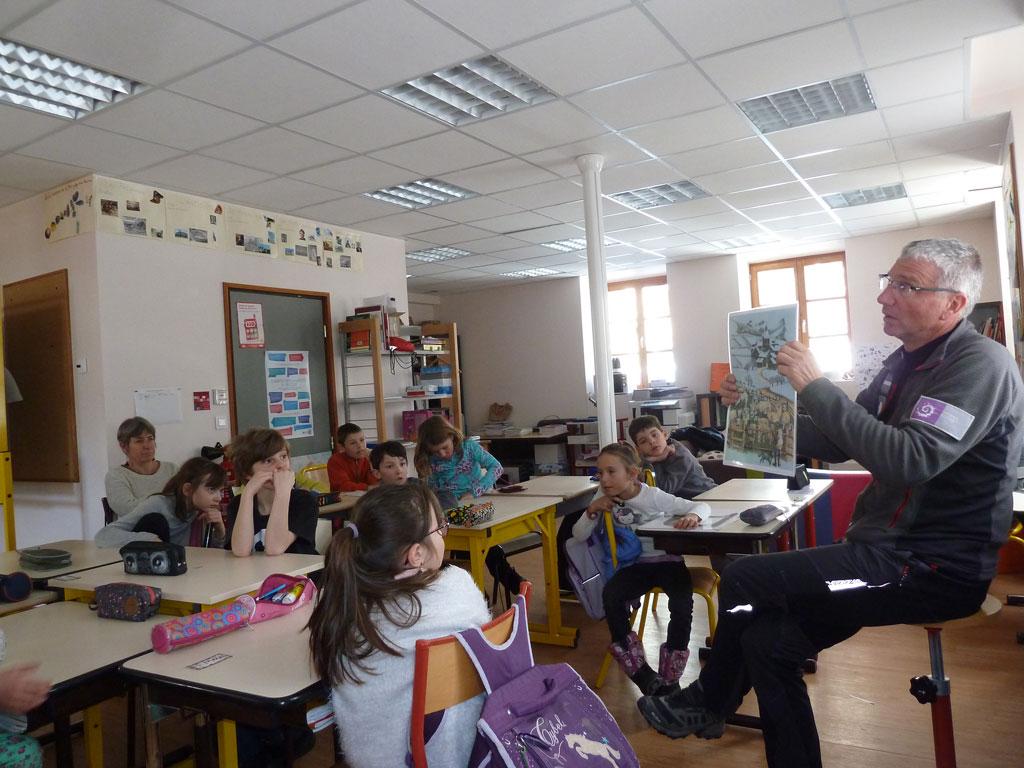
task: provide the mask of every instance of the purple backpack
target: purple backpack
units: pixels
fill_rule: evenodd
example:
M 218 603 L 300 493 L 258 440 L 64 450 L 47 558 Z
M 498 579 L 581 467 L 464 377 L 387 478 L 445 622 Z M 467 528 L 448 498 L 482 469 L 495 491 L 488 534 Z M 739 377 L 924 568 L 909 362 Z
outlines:
M 519 595 L 514 603 L 515 614 L 511 637 L 501 646 L 493 646 L 478 628 L 470 628 L 458 633 L 457 638 L 473 662 L 488 695 L 477 725 L 478 735 L 470 764 L 471 768 L 505 766 L 509 768 L 639 768 L 639 761 L 628 741 L 603 703 L 572 667 L 565 663 L 535 666 L 527 628 L 525 599 Z
M 607 577 L 604 571 L 603 562 L 605 554 L 596 529 L 583 542 L 570 537 L 564 544 L 567 558 L 567 573 L 570 584 L 580 603 L 590 618 L 602 620 L 605 616 L 602 596 Z

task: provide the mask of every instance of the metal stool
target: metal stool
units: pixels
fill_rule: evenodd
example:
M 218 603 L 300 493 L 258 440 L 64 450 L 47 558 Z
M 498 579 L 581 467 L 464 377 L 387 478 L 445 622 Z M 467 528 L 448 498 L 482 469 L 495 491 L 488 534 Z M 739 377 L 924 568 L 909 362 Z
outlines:
M 911 679 L 910 692 L 921 704 L 931 704 L 932 725 L 936 768 L 956 768 L 956 759 L 950 697 L 950 680 L 945 677 L 941 641 L 942 628 L 956 628 L 974 625 L 998 613 L 1001 608 L 1000 600 L 988 594 L 977 612 L 964 618 L 938 623 L 919 624 L 927 630 L 931 667 L 931 674 L 927 676 L 918 676 Z

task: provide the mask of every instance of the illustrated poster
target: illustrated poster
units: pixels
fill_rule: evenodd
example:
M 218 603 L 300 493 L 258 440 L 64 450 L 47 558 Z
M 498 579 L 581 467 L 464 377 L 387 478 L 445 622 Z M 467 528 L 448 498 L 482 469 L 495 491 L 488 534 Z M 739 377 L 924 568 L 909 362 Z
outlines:
M 772 474 L 793 476 L 795 469 L 796 394 L 789 382 L 778 372 L 776 356 L 779 349 L 797 336 L 797 304 L 728 313 L 728 330 L 730 363 L 741 393 L 739 402 L 728 409 L 725 443 L 724 464 L 768 472 Z
M 316 266 L 320 257 L 322 244 L 317 238 L 317 225 L 310 221 L 287 216 L 280 216 L 278 223 L 278 230 L 281 253 L 282 258 L 294 262 L 310 264 Z
M 268 413 L 268 425 L 277 430 L 288 440 L 314 436 L 309 377 L 309 351 L 267 351 L 265 355 Z
M 265 335 L 261 303 L 239 302 L 236 305 L 239 347 L 243 349 L 263 349 L 265 345 Z
M 92 205 L 93 191 L 93 180 L 90 175 L 64 184 L 44 194 L 43 199 L 45 222 L 43 233 L 44 239 L 49 242 L 54 242 L 81 234 L 95 232 L 95 224 Z
M 167 232 L 164 238 L 176 243 L 186 244 L 202 248 L 224 250 L 223 241 L 224 237 L 223 206 L 215 201 L 200 197 L 170 192 L 166 192 L 165 197 L 167 220 Z
M 98 203 L 97 229 L 102 232 L 139 237 L 165 239 L 166 215 L 163 193 L 153 187 L 100 176 L 94 176 L 94 196 Z

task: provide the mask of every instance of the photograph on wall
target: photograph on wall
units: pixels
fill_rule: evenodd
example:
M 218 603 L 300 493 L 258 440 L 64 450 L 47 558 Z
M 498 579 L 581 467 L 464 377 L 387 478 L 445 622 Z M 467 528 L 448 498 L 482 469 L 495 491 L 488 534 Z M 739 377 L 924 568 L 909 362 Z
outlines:
M 279 216 L 277 223 L 277 233 L 281 251 L 280 257 L 287 260 L 304 263 L 310 263 L 309 257 L 310 253 L 309 246 L 316 244 L 316 224 L 310 221 L 289 216 Z M 313 262 L 315 264 L 315 250 Z
M 261 349 L 265 347 L 265 336 L 261 303 L 239 302 L 236 304 L 237 316 L 237 324 L 239 336 L 239 347 L 243 349 Z
M 156 197 L 159 193 L 151 187 L 102 176 L 94 176 L 94 193 L 99 200 L 100 213 L 97 224 L 97 229 L 102 232 L 140 237 L 162 238 L 163 232 L 166 222 L 166 214 L 162 195 Z
M 265 358 L 268 415 L 268 425 L 280 432 L 287 440 L 314 436 L 313 426 L 308 351 L 266 351 Z
M 796 394 L 789 382 L 778 372 L 776 354 L 782 346 L 797 337 L 797 304 L 759 308 L 729 313 L 727 324 L 731 368 L 741 393 L 740 401 L 729 408 L 726 428 L 724 464 L 759 470 L 778 475 L 793 475 L 795 471 Z
M 227 232 L 228 250 L 232 250 L 252 256 L 260 256 L 266 258 L 278 258 L 277 245 L 276 218 L 262 210 L 236 205 L 225 205 L 223 218 Z
M 164 203 L 166 207 L 167 227 L 174 241 L 186 243 L 195 247 L 221 250 L 224 246 L 223 217 L 213 212 L 221 205 L 206 198 L 178 193 L 168 192 L 164 194 Z
M 48 242 L 54 242 L 77 235 L 95 231 L 95 225 L 92 205 L 93 193 L 93 177 L 88 176 L 64 184 L 45 193 L 43 197 L 45 224 L 43 235 Z

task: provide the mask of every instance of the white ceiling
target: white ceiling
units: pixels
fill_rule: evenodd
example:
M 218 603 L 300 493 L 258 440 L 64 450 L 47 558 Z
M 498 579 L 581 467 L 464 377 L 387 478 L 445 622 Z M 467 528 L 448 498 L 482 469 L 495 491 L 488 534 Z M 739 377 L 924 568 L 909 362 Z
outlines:
M 409 263 L 411 290 L 466 290 L 508 281 L 500 273 L 540 267 L 578 275 L 587 269 L 579 253 L 556 253 L 539 243 L 582 235 L 581 187 L 575 156 L 593 151 L 606 157 L 603 183 L 606 194 L 690 178 L 714 197 L 638 212 L 605 199 L 610 276 L 661 271 L 667 261 L 737 250 L 738 238 L 777 239 L 778 248 L 811 248 L 853 235 L 975 217 L 967 191 L 999 184 L 1007 115 L 968 120 L 966 39 L 1022 25 L 1022 0 L 561 0 L 305 0 L 300 4 L 255 0 L 8 0 L 0 5 L 0 35 L 147 83 L 148 91 L 75 123 L 0 105 L 0 206 L 91 171 L 405 238 L 408 251 L 440 244 L 459 247 L 472 255 L 438 264 Z M 455 129 L 375 93 L 377 89 L 485 54 L 493 54 L 519 68 L 557 94 L 555 101 Z M 760 136 L 734 101 L 857 72 L 865 72 L 879 110 Z M 360 195 L 367 191 L 431 175 L 480 193 L 475 199 L 411 212 Z M 837 211 L 827 208 L 820 195 L 903 181 L 908 199 Z

